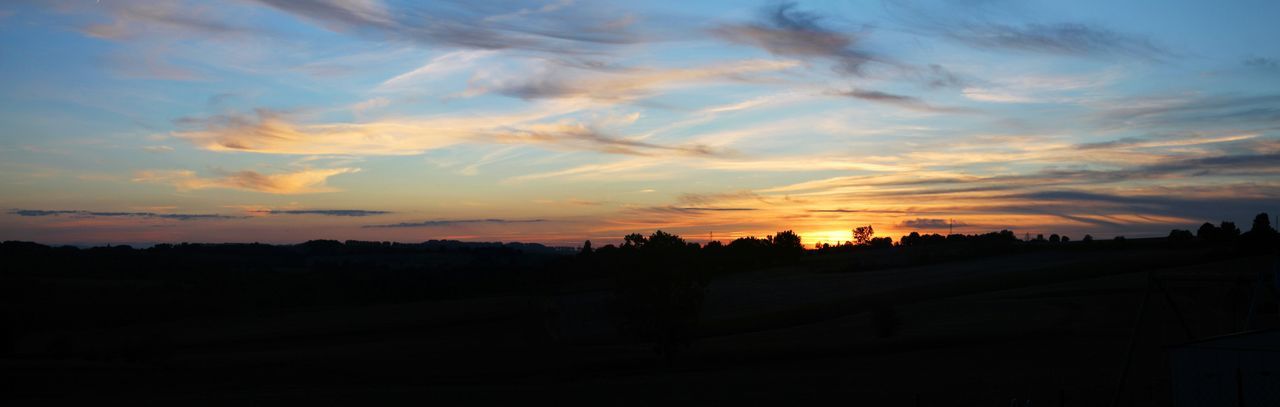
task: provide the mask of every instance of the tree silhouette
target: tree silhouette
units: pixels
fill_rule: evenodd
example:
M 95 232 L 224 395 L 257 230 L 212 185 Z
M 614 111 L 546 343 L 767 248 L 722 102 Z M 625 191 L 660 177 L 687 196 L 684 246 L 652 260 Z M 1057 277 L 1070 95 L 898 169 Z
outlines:
M 646 244 L 647 240 L 644 236 L 638 233 L 632 233 L 624 236 L 624 240 L 623 247 L 639 248 Z
M 785 261 L 793 261 L 804 253 L 804 247 L 801 240 L 801 237 L 790 230 L 786 230 L 777 233 L 772 240 L 773 251 L 779 258 Z
M 889 248 L 893 246 L 893 239 L 890 237 L 871 238 L 868 245 L 873 248 Z
M 870 225 L 857 227 L 853 231 L 853 242 L 855 245 L 864 246 L 869 244 L 874 235 L 874 228 Z
M 1233 240 L 1239 237 L 1242 231 L 1236 226 L 1234 222 L 1222 221 L 1219 227 L 1219 236 L 1224 240 Z
M 1211 223 L 1205 222 L 1197 229 L 1196 236 L 1197 238 L 1208 241 L 1219 240 L 1220 236 L 1220 229 Z
M 1269 235 L 1277 233 L 1271 224 L 1267 213 L 1259 213 L 1253 220 L 1250 232 L 1255 235 Z
M 1172 229 L 1169 235 L 1168 239 L 1172 241 L 1189 241 L 1194 237 L 1190 231 L 1186 230 L 1176 229 Z

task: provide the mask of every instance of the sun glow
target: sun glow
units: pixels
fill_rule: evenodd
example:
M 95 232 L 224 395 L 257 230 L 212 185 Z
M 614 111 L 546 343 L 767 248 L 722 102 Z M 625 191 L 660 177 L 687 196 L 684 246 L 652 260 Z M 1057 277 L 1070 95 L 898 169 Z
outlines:
M 842 244 L 852 239 L 852 234 L 851 230 L 821 230 L 817 231 L 810 231 L 797 233 L 802 237 L 804 245 L 810 248 L 824 243 L 834 245 Z

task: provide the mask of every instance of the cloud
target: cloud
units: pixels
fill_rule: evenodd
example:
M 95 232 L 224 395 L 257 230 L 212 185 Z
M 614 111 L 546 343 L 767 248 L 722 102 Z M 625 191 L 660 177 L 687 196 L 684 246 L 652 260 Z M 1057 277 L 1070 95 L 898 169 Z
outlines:
M 980 47 L 1005 49 L 1054 54 L 1081 56 L 1111 55 L 1155 59 L 1159 59 L 1169 56 L 1169 52 L 1145 38 L 1121 33 L 1099 26 L 1076 23 L 1039 24 L 1029 23 L 1018 26 L 994 23 L 970 23 L 964 24 L 953 31 L 946 34 L 950 37 Z
M 534 125 L 524 129 L 514 129 L 496 134 L 493 141 L 505 143 L 526 143 L 531 144 L 542 143 L 579 150 L 591 150 L 605 153 L 646 156 L 655 151 L 673 152 L 687 155 L 704 156 L 716 155 L 721 153 L 705 145 L 689 145 L 667 146 L 631 139 L 619 138 L 606 135 L 595 129 L 581 124 L 567 124 Z
M 1220 136 L 1214 137 L 1193 133 L 1189 135 L 1170 135 L 1162 137 L 1130 137 L 1105 142 L 1085 143 L 1077 145 L 1076 148 L 1082 150 L 1144 148 L 1181 147 L 1221 143 L 1226 143 L 1254 139 L 1258 137 L 1259 133 L 1244 133 Z
M 562 67 L 546 68 L 532 73 L 525 71 L 509 77 L 474 82 L 464 95 L 469 96 L 493 93 L 529 100 L 536 99 L 579 98 L 600 102 L 620 102 L 632 100 L 649 94 L 656 89 L 682 85 L 703 85 L 719 80 L 749 80 L 747 75 L 785 70 L 799 65 L 794 61 L 747 60 L 693 68 L 631 68 L 597 72 L 590 72 Z
M 1160 60 L 1173 56 L 1171 52 L 1146 37 L 1119 32 L 1100 25 L 1071 22 L 1037 23 L 1008 23 L 992 21 L 990 13 L 981 7 L 967 7 L 963 9 L 942 9 L 936 12 L 925 11 L 906 0 L 892 0 L 885 2 L 886 8 L 895 19 L 913 31 L 923 34 L 954 40 L 974 47 L 1056 55 L 1096 57 L 1114 56 L 1153 60 Z
M 651 214 L 691 215 L 714 213 L 730 213 L 755 211 L 759 210 L 758 208 L 740 207 L 701 207 L 679 206 L 655 206 L 657 207 L 636 208 L 636 212 Z
M 898 225 L 905 228 L 924 229 L 943 229 L 958 226 L 967 226 L 967 224 L 963 222 L 956 222 L 952 220 L 931 218 L 917 218 L 903 221 Z
M 707 146 L 694 144 L 671 146 L 606 135 L 600 128 L 572 121 L 552 123 L 532 123 L 545 115 L 539 112 L 509 115 L 444 117 L 412 121 L 383 121 L 360 123 L 300 124 L 277 112 L 259 109 L 255 116 L 231 115 L 181 119 L 180 123 L 192 129 L 173 133 L 175 137 L 187 140 L 205 149 L 215 151 L 238 151 L 274 154 L 311 155 L 410 155 L 462 143 L 541 144 L 560 149 L 597 151 L 610 154 L 651 155 L 662 152 L 692 155 L 712 155 L 722 153 Z
M 490 218 L 491 219 L 471 219 L 449 220 L 430 220 L 418 222 L 406 222 L 391 224 L 369 225 L 362 226 L 365 228 L 405 228 L 428 227 L 440 227 L 471 224 L 507 224 L 540 223 L 547 221 L 544 219 L 536 219 L 514 220 Z
M 492 55 L 494 51 L 480 50 L 465 50 L 450 52 L 433 58 L 425 64 L 413 70 L 388 79 L 378 85 L 374 90 L 389 90 L 409 87 L 419 84 L 424 80 L 434 79 L 440 76 L 469 68 L 477 61 Z
M 907 213 L 910 211 L 900 210 L 889 210 L 867 209 L 848 209 L 840 208 L 838 209 L 811 209 L 807 212 L 818 213 L 861 213 L 884 214 L 902 214 Z
M 1218 218 L 1243 218 L 1273 208 L 1280 203 L 1280 196 L 1230 196 L 1230 190 L 1226 196 L 1181 196 L 1171 193 L 1152 195 L 1115 194 L 1102 192 L 1089 192 L 1066 190 L 1050 190 L 1009 195 L 998 199 L 1017 199 L 1040 202 L 1041 205 L 1028 205 L 1021 209 L 1007 208 L 1011 211 L 1028 211 L 1048 213 L 1078 221 L 1113 227 L 1122 226 L 1128 222 L 1115 222 L 1095 217 L 1069 216 L 1082 214 L 1114 212 L 1147 213 L 1191 219 L 1207 220 Z M 1050 203 L 1063 205 L 1058 208 Z
M 821 18 L 814 14 L 798 10 L 795 3 L 787 2 L 763 8 L 761 21 L 743 24 L 724 24 L 713 29 L 712 34 L 728 42 L 758 47 L 774 55 L 792 57 L 829 59 L 835 63 L 833 69 L 843 74 L 860 74 L 864 64 L 878 60 L 870 52 L 859 47 L 862 39 L 859 35 L 838 32 L 821 25 Z
M 201 177 L 189 170 L 162 170 L 142 171 L 136 174 L 133 181 L 138 182 L 169 184 L 180 190 L 195 190 L 215 188 L 237 189 L 277 194 L 301 194 L 338 191 L 326 185 L 327 179 L 336 175 L 358 172 L 359 168 L 331 168 L 329 169 L 307 169 L 291 172 L 264 174 L 249 170 L 221 174 L 217 177 L 211 178 Z
M 205 37 L 247 34 L 260 35 L 267 33 L 251 27 L 229 23 L 227 18 L 216 13 L 219 8 L 181 2 L 170 2 L 156 3 L 148 1 L 112 1 L 108 2 L 97 2 L 91 6 L 96 10 L 104 10 L 111 22 L 88 25 L 81 30 L 86 34 L 93 37 L 114 40 L 124 40 L 153 35 Z
M 834 94 L 878 103 L 888 104 L 912 110 L 940 113 L 968 113 L 975 112 L 975 110 L 961 107 L 941 107 L 931 105 L 916 97 L 889 93 L 871 90 L 862 90 L 854 89 L 854 90 L 839 92 L 834 92 Z
M 455 144 L 476 134 L 478 122 L 461 118 L 446 118 L 416 122 L 393 122 L 310 124 L 300 124 L 275 111 L 258 109 L 253 117 L 235 114 L 213 116 L 205 118 L 183 118 L 178 123 L 191 129 L 173 133 L 175 137 L 189 141 L 203 148 L 214 151 L 235 151 L 279 154 L 321 155 L 329 154 L 396 155 L 417 154 L 427 150 Z
M 389 214 L 394 213 L 389 211 L 369 210 L 335 209 L 313 209 L 309 210 L 255 210 L 250 212 L 274 215 L 317 215 L 347 217 L 362 217 Z
M 184 221 L 201 220 L 216 220 L 239 219 L 246 218 L 242 216 L 235 216 L 215 214 L 196 214 L 141 212 L 112 212 L 77 210 L 43 210 L 21 209 L 12 209 L 9 213 L 25 217 L 39 217 L 67 215 L 77 217 L 131 217 L 164 219 Z
M 145 151 L 151 153 L 166 153 L 174 151 L 172 147 L 160 145 L 158 146 L 146 146 L 142 148 Z
M 1188 127 L 1212 127 L 1223 124 L 1237 126 L 1248 124 L 1267 126 L 1280 126 L 1280 94 L 1268 94 L 1241 95 L 1231 94 L 1207 95 L 1196 95 L 1188 97 L 1144 98 L 1122 99 L 1099 105 L 1101 112 L 1098 117 L 1103 124 L 1115 126 L 1140 127 L 1175 127 L 1182 130 Z
M 287 13 L 318 23 L 335 32 L 356 34 L 370 38 L 408 41 L 429 46 L 444 46 L 484 50 L 517 49 L 566 53 L 582 53 L 599 52 L 606 46 L 644 42 L 657 33 L 641 32 L 636 22 L 640 16 L 615 10 L 602 10 L 589 4 L 550 8 L 524 1 L 492 3 L 461 1 L 416 2 L 387 4 L 372 0 L 355 1 L 339 0 L 257 0 L 262 3 Z
M 1244 65 L 1255 68 L 1272 71 L 1280 70 L 1280 63 L 1277 59 L 1257 56 L 1253 56 L 1248 58 L 1244 61 Z

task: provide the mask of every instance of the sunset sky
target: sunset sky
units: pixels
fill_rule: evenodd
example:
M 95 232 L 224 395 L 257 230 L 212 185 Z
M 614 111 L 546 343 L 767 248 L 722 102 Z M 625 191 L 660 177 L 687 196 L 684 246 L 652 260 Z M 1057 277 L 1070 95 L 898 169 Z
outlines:
M 882 237 L 918 231 L 977 233 L 1005 229 L 1034 234 L 1156 236 L 1209 221 L 1233 220 L 1246 230 L 1254 214 L 1280 210 L 1280 1 L 1014 1 L 1010 0 L 770 2 L 717 1 L 503 1 L 277 0 L 179 1 L 5 1 L 0 12 L 0 239 L 74 244 L 250 241 L 292 243 L 311 239 L 523 241 L 563 245 L 617 242 L 627 233 L 664 229 L 700 241 L 796 230 L 807 244 L 848 240 L 851 227 L 871 224 Z

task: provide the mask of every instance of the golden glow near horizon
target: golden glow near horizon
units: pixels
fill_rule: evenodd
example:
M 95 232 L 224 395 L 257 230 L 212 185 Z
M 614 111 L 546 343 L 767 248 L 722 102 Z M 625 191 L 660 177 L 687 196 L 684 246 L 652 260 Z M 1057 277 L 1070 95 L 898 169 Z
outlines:
M 1280 209 L 1280 44 L 1275 42 L 1280 4 L 1224 5 L 1178 1 L 1161 3 L 1158 17 L 1140 4 L 1028 2 L 1017 5 L 888 0 L 863 4 L 700 2 L 526 1 L 440 5 L 383 1 L 240 2 L 226 3 L 123 1 L 0 4 L 0 71 L 6 85 L 0 95 L 0 238 L 79 244 L 230 241 L 297 242 L 311 239 L 524 241 L 566 245 L 615 243 L 628 233 L 674 232 L 696 242 L 797 231 L 806 245 L 847 242 L 852 228 L 867 225 L 895 240 L 908 233 L 986 233 L 1152 236 L 1210 221 L 1247 222 L 1255 213 Z

